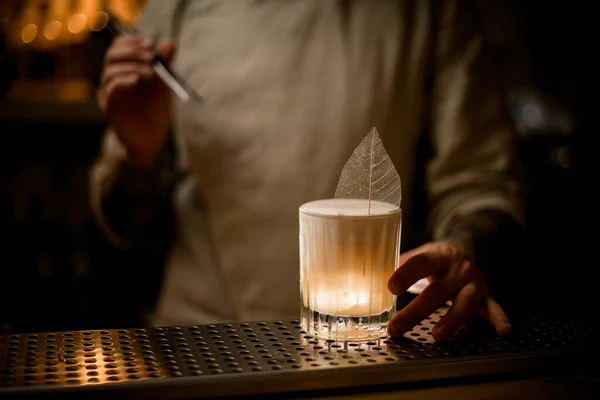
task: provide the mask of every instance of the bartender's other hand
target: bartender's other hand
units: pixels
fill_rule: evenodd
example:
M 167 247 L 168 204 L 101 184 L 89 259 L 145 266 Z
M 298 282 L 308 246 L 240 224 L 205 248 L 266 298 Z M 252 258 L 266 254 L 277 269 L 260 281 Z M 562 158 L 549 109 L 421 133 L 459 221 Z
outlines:
M 388 287 L 391 292 L 397 295 L 401 294 L 422 278 L 428 278 L 430 284 L 402 310 L 398 311 L 389 323 L 388 332 L 391 336 L 400 336 L 418 324 L 446 302 L 452 299 L 452 304 L 446 314 L 433 328 L 432 335 L 437 342 L 452 337 L 461 326 L 474 314 L 479 312 L 493 325 L 499 335 L 506 335 L 510 333 L 511 327 L 508 317 L 500 306 L 494 299 L 480 271 L 466 256 L 463 247 L 445 240 L 426 244 L 400 255 L 399 267 L 388 281 Z
M 144 166 L 151 166 L 166 142 L 171 121 L 171 96 L 168 88 L 158 77 L 152 66 L 157 56 L 169 65 L 175 53 L 175 42 L 165 41 L 157 44 L 150 38 L 137 35 L 121 35 L 116 37 L 106 51 L 97 98 L 100 107 L 106 114 L 107 121 L 128 151 L 129 161 Z

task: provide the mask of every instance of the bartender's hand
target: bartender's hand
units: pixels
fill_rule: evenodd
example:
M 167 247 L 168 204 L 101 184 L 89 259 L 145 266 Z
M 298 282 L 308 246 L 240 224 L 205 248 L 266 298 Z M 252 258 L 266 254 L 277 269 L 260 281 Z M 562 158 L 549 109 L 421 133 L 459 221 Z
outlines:
M 418 324 L 446 302 L 452 299 L 452 304 L 445 316 L 433 327 L 432 334 L 436 341 L 441 341 L 449 338 L 466 322 L 469 317 L 478 312 L 488 320 L 500 335 L 510 334 L 511 327 L 508 317 L 500 306 L 493 298 L 490 291 L 477 267 L 468 260 L 462 247 L 450 242 L 439 241 L 425 244 L 400 256 L 399 268 L 395 271 L 388 283 L 389 290 L 396 295 L 401 294 L 420 279 L 427 278 L 431 283 L 414 299 L 391 319 L 387 332 L 392 336 L 400 336 Z
M 106 115 L 108 124 L 114 128 L 115 132 L 128 151 L 129 160 L 133 165 L 148 166 L 153 164 L 167 140 L 171 118 L 171 96 L 168 88 L 157 76 L 151 65 L 155 57 L 155 43 L 150 38 L 132 35 L 117 36 L 106 53 L 97 97 L 99 105 Z M 157 53 L 165 62 L 170 63 L 175 53 L 175 44 L 170 41 L 159 43 L 156 49 Z

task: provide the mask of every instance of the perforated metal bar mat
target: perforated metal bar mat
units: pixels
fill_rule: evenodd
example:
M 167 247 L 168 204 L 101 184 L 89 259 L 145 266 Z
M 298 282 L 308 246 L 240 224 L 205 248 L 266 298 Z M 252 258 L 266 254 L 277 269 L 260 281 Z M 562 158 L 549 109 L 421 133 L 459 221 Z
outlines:
M 89 398 L 95 395 L 118 397 L 189 398 L 275 393 L 337 388 L 358 385 L 375 385 L 521 371 L 542 368 L 572 368 L 573 362 L 570 357 L 595 349 L 600 337 L 595 321 L 579 321 L 539 309 L 524 310 L 513 323 L 515 331 L 511 337 L 499 338 L 487 325 L 474 323 L 453 341 L 436 344 L 432 338 L 430 329 L 446 311 L 443 307 L 399 340 L 384 340 L 362 343 L 340 343 L 315 339 L 302 331 L 297 321 L 282 321 L 196 326 L 85 331 L 8 335 L 0 337 L 0 398 L 24 395 L 58 395 L 61 399 L 70 394 Z

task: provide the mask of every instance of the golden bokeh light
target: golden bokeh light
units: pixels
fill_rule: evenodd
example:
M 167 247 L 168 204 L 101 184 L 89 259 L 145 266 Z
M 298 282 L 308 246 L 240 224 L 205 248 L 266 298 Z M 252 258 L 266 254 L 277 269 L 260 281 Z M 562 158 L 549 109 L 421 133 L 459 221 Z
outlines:
M 62 25 L 60 21 L 56 20 L 54 20 L 47 24 L 44 30 L 44 36 L 46 39 L 50 41 L 55 40 L 58 38 L 60 34 L 62 29 Z
M 22 29 L 21 34 L 21 40 L 25 43 L 30 43 L 34 41 L 37 36 L 38 30 L 37 26 L 34 24 L 28 24 Z
M 73 33 L 74 34 L 82 32 L 85 28 L 87 24 L 87 17 L 85 14 L 81 13 L 76 13 L 71 16 L 68 21 L 68 25 L 67 25 L 69 32 Z
M 137 17 L 146 4 L 146 0 L 0 0 L 0 33 L 5 34 L 8 41 L 14 45 L 26 47 L 33 50 L 50 51 L 72 44 L 85 42 L 93 34 L 104 31 L 109 24 L 109 16 L 105 10 L 108 9 L 125 22 L 134 24 Z
M 107 13 L 103 11 L 100 11 L 95 13 L 90 17 L 89 22 L 89 29 L 96 32 L 103 30 L 107 25 L 109 20 L 109 17 Z

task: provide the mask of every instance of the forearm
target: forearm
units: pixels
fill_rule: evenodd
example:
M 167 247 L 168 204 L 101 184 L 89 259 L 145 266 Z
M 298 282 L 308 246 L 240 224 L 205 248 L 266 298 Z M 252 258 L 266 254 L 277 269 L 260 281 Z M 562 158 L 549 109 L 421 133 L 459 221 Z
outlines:
M 131 248 L 146 244 L 150 245 L 163 240 L 169 235 L 172 224 L 171 207 L 171 199 L 174 186 L 178 180 L 178 171 L 175 167 L 175 150 L 167 145 L 155 163 L 149 167 L 135 167 L 128 162 L 126 152 L 114 133 L 109 130 L 104 139 L 101 155 L 90 171 L 89 190 L 91 211 L 100 229 L 114 246 L 121 248 Z
M 462 246 L 470 257 L 489 280 L 499 281 L 511 276 L 523 258 L 525 241 L 525 230 L 522 224 L 506 212 L 491 209 L 478 211 L 467 215 L 453 217 L 443 236 L 443 240 L 449 240 Z
M 102 191 L 100 201 L 101 211 L 108 226 L 118 237 L 131 244 L 147 244 L 163 236 L 161 230 L 167 232 L 171 221 L 169 186 L 161 178 L 160 168 L 156 166 L 146 168 L 132 167 L 125 162 L 121 162 L 118 166 L 112 181 L 105 185 Z

